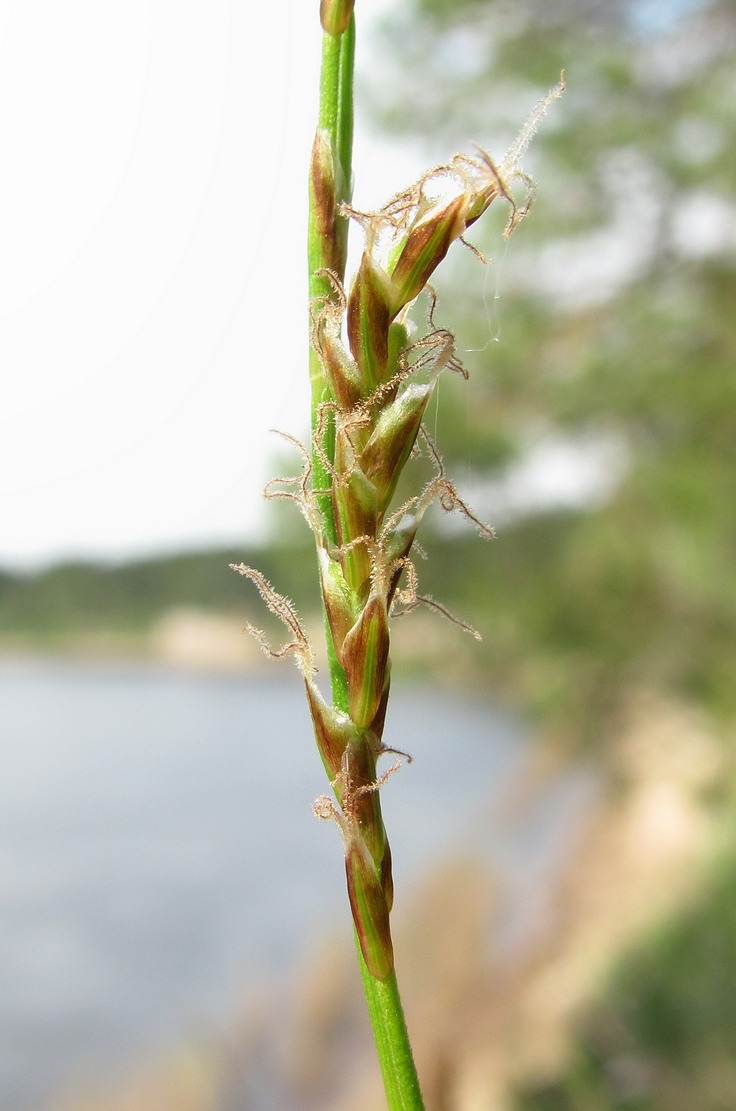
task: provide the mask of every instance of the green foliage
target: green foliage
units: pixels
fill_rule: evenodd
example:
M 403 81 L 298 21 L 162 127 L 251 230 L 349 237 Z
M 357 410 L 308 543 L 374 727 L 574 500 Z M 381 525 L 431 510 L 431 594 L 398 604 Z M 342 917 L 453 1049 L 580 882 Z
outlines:
M 468 127 L 500 157 L 512 137 L 509 127 L 565 67 L 569 87 L 532 146 L 529 160 L 540 185 L 534 210 L 501 256 L 479 232 L 474 241 L 496 260 L 477 299 L 476 258 L 457 254 L 440 290 L 437 320 L 452 327 L 471 378 L 469 392 L 444 383 L 436 418 L 429 414 L 450 475 L 471 478 L 471 496 L 499 529 L 498 543 L 455 560 L 444 546 L 426 542 L 434 561 L 420 567 L 422 584 L 484 632 L 484 647 L 468 652 L 468 674 L 479 664 L 490 681 L 578 739 L 596 737 L 627 684 L 647 682 L 692 699 L 721 716 L 736 713 L 736 579 L 732 573 L 736 545 L 736 434 L 736 250 L 733 237 L 736 185 L 736 98 L 734 94 L 734 8 L 724 3 L 701 3 L 670 14 L 663 27 L 648 31 L 637 3 L 603 5 L 573 0 L 513 4 L 421 0 L 395 18 L 384 45 L 409 76 L 399 103 L 390 99 L 390 79 L 373 91 L 374 108 L 387 126 L 421 136 L 438 151 Z M 529 504 L 495 520 L 525 460 L 561 442 L 581 446 L 580 469 L 597 466 L 595 447 L 607 448 L 609 483 L 573 510 Z
M 698 905 L 650 939 L 621 963 L 608 986 L 604 999 L 590 1007 L 580 1025 L 572 1067 L 564 1077 L 544 1087 L 519 1092 L 514 1111 L 728 1111 L 732 1107 L 736 1068 L 736 998 L 732 989 L 736 974 L 736 894 L 730 860 L 715 876 Z
M 455 0 L 415 0 L 389 27 L 384 48 L 411 77 L 396 102 L 385 74 L 373 92 L 374 108 L 385 124 L 404 135 L 423 136 L 439 159 L 467 120 L 480 143 L 502 156 L 519 103 L 532 104 L 564 65 L 568 90 L 529 152 L 540 193 L 532 214 L 494 263 L 481 299 L 472 298 L 471 256 L 456 256 L 454 277 L 446 274 L 436 318 L 452 327 L 471 376 L 469 400 L 447 384 L 440 399 L 436 434 L 450 473 L 470 478 L 474 497 L 491 521 L 508 501 L 521 466 L 546 444 L 582 444 L 580 468 L 595 466 L 597 445 L 609 448 L 612 467 L 598 494 L 571 507 L 518 505 L 497 521 L 499 540 L 490 548 L 438 537 L 426 544 L 432 558 L 420 567 L 421 586 L 483 632 L 484 644 L 469 646 L 462 665 L 470 680 L 519 701 L 566 738 L 600 745 L 616 708 L 631 686 L 646 685 L 684 698 L 733 724 L 736 707 L 736 497 L 736 237 L 736 9 L 727 2 L 647 5 L 639 2 Z M 622 961 L 578 1027 L 573 1063 L 550 1083 L 519 1088 L 514 1111 L 729 1111 L 734 1106 L 736 1045 L 736 897 L 733 845 L 698 906 L 679 915 Z M 483 253 L 494 254 L 487 240 L 475 239 Z

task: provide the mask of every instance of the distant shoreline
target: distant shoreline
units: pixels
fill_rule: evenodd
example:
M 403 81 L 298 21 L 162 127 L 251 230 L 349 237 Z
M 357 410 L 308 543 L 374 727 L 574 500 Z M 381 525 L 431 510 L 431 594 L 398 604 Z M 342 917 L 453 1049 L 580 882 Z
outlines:
M 52 634 L 26 633 L 0 637 L 0 661 L 67 660 L 87 662 L 163 664 L 189 670 L 253 674 L 267 669 L 268 661 L 251 639 L 242 633 L 236 617 L 196 608 L 176 607 L 166 611 L 151 623 L 150 628 L 135 632 L 111 629 L 68 630 Z
M 279 673 L 292 671 L 288 661 L 274 661 L 267 656 L 253 638 L 243 631 L 243 614 L 190 606 L 174 606 L 153 619 L 147 627 L 134 631 L 111 627 L 81 629 L 65 628 L 52 632 L 6 632 L 0 635 L 0 667 L 51 663 L 110 666 L 161 667 L 191 673 L 270 678 Z M 465 655 L 461 650 L 449 658 L 444 651 L 444 626 L 433 613 L 416 613 L 409 620 L 397 622 L 392 638 L 395 651 L 395 671 L 403 681 L 435 682 L 449 691 L 467 688 L 469 671 L 463 663 Z M 305 628 L 317 651 L 319 674 L 327 675 L 326 661 L 321 661 L 322 632 L 320 615 L 312 615 L 304 620 Z M 282 643 L 279 629 L 271 629 L 268 634 L 275 648 Z

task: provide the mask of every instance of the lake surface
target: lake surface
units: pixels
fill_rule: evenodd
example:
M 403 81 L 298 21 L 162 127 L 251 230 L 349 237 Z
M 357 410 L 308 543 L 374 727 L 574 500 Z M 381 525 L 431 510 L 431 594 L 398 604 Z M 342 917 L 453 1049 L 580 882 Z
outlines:
M 313 818 L 311 802 L 327 788 L 297 674 L 275 667 L 273 679 L 193 675 L 164 669 L 5 662 L 0 667 L 0 1109 L 34 1111 L 81 1079 L 121 1068 L 209 1023 L 224 1022 L 252 986 L 297 965 L 327 925 L 348 918 L 338 829 Z M 384 740 L 414 754 L 414 762 L 389 779 L 382 794 L 399 892 L 420 876 L 430 860 L 468 838 L 479 813 L 498 801 L 523 759 L 524 745 L 518 726 L 501 714 L 438 693 L 396 690 Z M 550 800 L 551 809 L 501 848 L 526 877 L 547 866 L 555 844 L 565 842 L 563 815 L 577 807 L 575 791 Z

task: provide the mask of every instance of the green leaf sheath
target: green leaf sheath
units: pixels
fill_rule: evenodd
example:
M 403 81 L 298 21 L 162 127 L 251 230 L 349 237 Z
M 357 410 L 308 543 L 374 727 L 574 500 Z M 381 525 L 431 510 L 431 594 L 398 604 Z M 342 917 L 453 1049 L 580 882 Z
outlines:
M 338 82 L 338 111 L 336 133 L 336 146 L 345 181 L 345 199 L 350 201 L 352 193 L 352 160 L 354 117 L 353 104 L 354 59 L 355 55 L 355 19 L 353 15 L 340 41 L 339 77 Z M 344 224 L 344 233 L 347 237 L 347 220 Z

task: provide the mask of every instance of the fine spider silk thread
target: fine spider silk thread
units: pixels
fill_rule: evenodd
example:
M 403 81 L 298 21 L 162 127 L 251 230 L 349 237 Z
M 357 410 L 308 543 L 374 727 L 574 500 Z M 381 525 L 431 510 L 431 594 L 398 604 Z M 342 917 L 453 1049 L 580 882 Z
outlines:
M 498 261 L 490 260 L 482 285 L 482 297 L 488 338 L 482 347 L 474 348 L 465 348 L 463 354 L 480 353 L 486 351 L 491 344 L 500 342 L 502 333 L 501 322 L 501 304 L 502 300 L 501 283 L 509 245 L 509 239 L 505 239 Z M 493 297 L 489 300 L 489 285 L 492 279 L 490 271 L 490 266 L 494 267 L 493 282 L 494 286 Z
M 500 343 L 502 331 L 501 320 L 501 309 L 502 305 L 501 282 L 506 265 L 506 261 L 510 238 L 505 238 L 498 261 L 490 260 L 482 283 L 482 298 L 488 338 L 482 346 L 477 348 L 463 348 L 463 354 L 482 354 L 494 343 Z M 466 428 L 470 428 L 471 394 L 473 379 L 472 374 L 465 389 L 465 416 Z M 471 457 L 468 449 L 465 461 L 466 484 L 469 490 L 471 484 Z M 493 298 L 489 301 L 489 285 L 493 280 Z M 435 411 L 435 442 L 437 416 Z M 494 266 L 494 275 L 490 271 L 490 266 Z
M 434 420 L 433 439 L 436 444 L 438 441 L 438 427 L 440 403 L 441 377 L 440 375 L 436 383 L 434 395 Z

